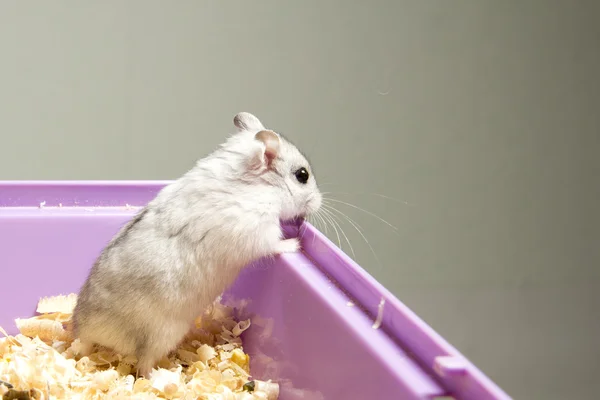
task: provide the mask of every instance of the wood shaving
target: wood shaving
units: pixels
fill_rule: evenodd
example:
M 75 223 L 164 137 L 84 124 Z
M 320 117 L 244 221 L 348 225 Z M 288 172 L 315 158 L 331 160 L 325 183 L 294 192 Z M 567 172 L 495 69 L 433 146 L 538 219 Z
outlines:
M 385 299 L 381 297 L 381 300 L 378 306 L 378 313 L 375 321 L 372 326 L 373 329 L 378 329 L 380 328 L 383 321 L 383 314 L 385 303 Z
M 0 339 L 0 395 L 4 398 L 17 398 L 43 400 L 74 399 L 189 399 L 212 400 L 276 400 L 279 395 L 279 384 L 269 381 L 251 380 L 249 355 L 244 352 L 240 336 L 251 324 L 250 320 L 236 321 L 233 316 L 233 308 L 224 305 L 218 300 L 201 316 L 196 320 L 196 329 L 189 333 L 177 350 L 161 360 L 151 374 L 150 379 L 136 378 L 136 360 L 134 356 L 122 356 L 107 349 L 96 347 L 87 352 L 78 339 L 73 340 L 70 330 L 70 317 L 76 302 L 76 294 L 42 298 L 38 304 L 37 311 L 41 314 L 31 318 L 15 320 L 20 333 L 10 337 L 0 326 L 0 332 L 6 336 Z
M 62 295 L 51 297 L 45 297 L 39 300 L 36 312 L 42 314 L 53 313 L 58 312 L 66 314 L 71 314 L 75 307 L 77 300 L 77 294 L 71 294 L 66 296 Z

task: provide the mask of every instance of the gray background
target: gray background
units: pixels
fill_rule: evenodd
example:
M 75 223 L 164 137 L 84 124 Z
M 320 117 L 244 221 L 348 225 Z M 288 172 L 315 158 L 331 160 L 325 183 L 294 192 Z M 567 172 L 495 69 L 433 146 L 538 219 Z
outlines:
M 344 224 L 358 261 L 516 399 L 594 399 L 600 394 L 600 299 L 599 192 L 600 108 L 600 30 L 598 1 L 414 1 L 328 2 L 82 1 L 0 1 L 0 179 L 176 179 L 231 132 L 233 114 L 243 110 L 255 113 L 268 126 L 288 134 L 310 157 L 325 190 L 340 192 L 335 197 L 380 215 L 398 228 L 397 232 L 373 217 L 338 202 L 339 208 L 360 223 L 380 262 L 350 225 Z

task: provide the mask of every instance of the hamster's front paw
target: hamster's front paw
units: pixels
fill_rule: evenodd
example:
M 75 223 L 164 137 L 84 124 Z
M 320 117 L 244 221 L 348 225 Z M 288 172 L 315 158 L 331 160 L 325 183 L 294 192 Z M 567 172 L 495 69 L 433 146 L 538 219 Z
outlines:
M 77 355 L 82 357 L 91 355 L 94 349 L 94 345 L 92 343 L 79 341 L 79 345 L 72 345 L 71 348 L 75 353 Z
M 282 240 L 280 241 L 276 252 L 280 254 L 283 253 L 293 253 L 299 251 L 300 247 L 300 243 L 298 239 L 296 238 L 291 238 L 293 239 L 288 239 Z

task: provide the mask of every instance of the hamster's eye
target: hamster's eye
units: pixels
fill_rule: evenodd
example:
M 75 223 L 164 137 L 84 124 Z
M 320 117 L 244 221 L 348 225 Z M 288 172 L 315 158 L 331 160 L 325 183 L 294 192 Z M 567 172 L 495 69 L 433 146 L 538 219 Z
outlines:
M 307 170 L 303 167 L 299 169 L 294 173 L 294 174 L 296 178 L 300 183 L 305 184 L 306 184 L 309 178 L 309 174 Z

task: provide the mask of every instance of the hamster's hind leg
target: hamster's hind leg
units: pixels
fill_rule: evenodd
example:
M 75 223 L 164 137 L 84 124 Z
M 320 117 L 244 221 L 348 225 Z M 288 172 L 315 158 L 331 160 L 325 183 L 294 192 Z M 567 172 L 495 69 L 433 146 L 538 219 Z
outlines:
M 136 348 L 136 356 L 138 360 L 137 367 L 137 377 L 143 377 L 148 379 L 153 369 L 160 360 L 167 356 L 177 347 L 188 332 L 190 328 L 188 322 L 174 321 L 165 321 L 159 328 L 145 335 L 141 336 Z

